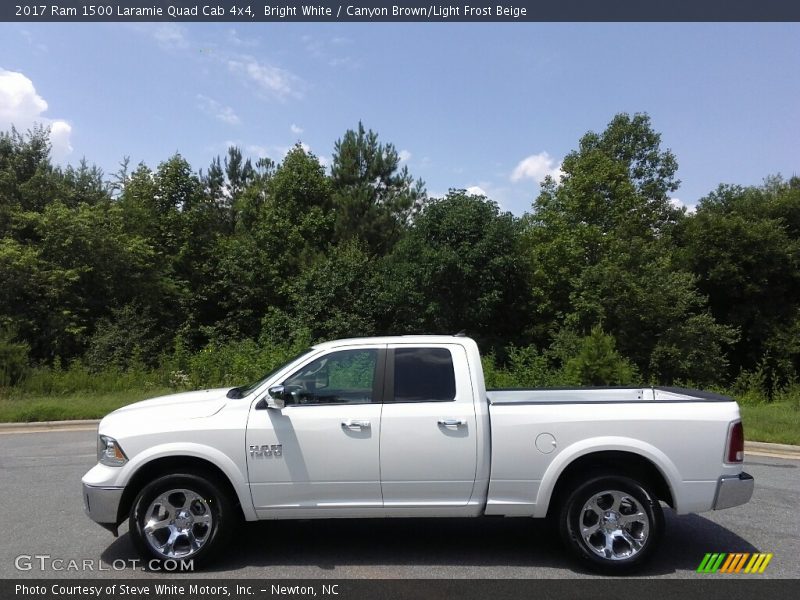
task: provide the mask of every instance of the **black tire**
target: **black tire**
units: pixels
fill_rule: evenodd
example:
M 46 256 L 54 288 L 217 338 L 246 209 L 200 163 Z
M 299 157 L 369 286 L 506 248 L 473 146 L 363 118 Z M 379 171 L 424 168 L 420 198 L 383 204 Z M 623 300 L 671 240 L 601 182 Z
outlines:
M 135 547 L 147 561 L 154 560 L 193 561 L 193 565 L 204 564 L 215 556 L 228 542 L 236 526 L 236 514 L 235 505 L 221 484 L 214 479 L 191 473 L 161 476 L 145 486 L 137 496 L 132 506 L 129 519 L 130 534 Z M 147 529 L 148 522 L 162 525 Z
M 664 530 L 663 511 L 656 497 L 647 486 L 633 479 L 608 473 L 574 485 L 559 513 L 558 520 L 561 538 L 570 552 L 592 569 L 608 574 L 621 574 L 631 572 L 643 566 L 657 547 Z

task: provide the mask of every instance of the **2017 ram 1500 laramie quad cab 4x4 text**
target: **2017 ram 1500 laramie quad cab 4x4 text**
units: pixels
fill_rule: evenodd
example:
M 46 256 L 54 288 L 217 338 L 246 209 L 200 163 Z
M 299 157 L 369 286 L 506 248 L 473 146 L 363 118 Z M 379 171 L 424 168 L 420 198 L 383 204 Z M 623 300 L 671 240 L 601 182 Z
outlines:
M 250 386 L 176 394 L 125 406 L 102 419 L 98 433 L 98 464 L 83 477 L 83 499 L 88 516 L 113 532 L 128 517 L 131 537 L 142 554 L 153 558 L 205 561 L 223 546 L 237 522 L 270 519 L 397 517 L 476 517 L 485 515 L 555 519 L 565 544 L 578 557 L 609 573 L 640 566 L 655 549 L 664 528 L 662 501 L 681 514 L 727 508 L 749 502 L 755 480 L 742 471 L 743 434 L 738 405 L 729 398 L 710 393 L 670 388 L 486 390 L 478 348 L 474 340 L 456 336 L 408 336 L 341 340 L 319 344 Z

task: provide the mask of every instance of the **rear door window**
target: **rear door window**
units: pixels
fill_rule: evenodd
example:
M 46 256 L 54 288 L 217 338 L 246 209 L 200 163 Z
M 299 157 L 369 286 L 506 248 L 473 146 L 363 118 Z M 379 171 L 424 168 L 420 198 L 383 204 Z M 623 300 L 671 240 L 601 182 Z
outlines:
M 393 401 L 398 403 L 405 402 L 445 402 L 454 401 L 456 396 L 455 374 L 451 352 L 445 348 L 395 348 L 394 353 L 394 388 Z

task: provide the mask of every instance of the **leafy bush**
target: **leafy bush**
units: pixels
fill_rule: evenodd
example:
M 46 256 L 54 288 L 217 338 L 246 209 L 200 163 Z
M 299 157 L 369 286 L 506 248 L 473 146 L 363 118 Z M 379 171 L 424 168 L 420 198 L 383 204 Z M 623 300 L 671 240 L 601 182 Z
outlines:
M 563 376 L 561 372 L 552 366 L 552 357 L 547 353 L 541 353 L 535 346 L 519 347 L 512 346 L 508 349 L 506 362 L 502 367 L 497 365 L 494 354 L 483 355 L 483 367 L 487 388 L 501 389 L 506 388 L 520 388 L 551 387 L 563 385 Z
M 210 343 L 198 353 L 190 357 L 188 376 L 193 388 L 219 387 L 241 385 L 254 381 L 281 365 L 304 349 L 306 345 L 297 343 L 283 345 L 271 344 L 261 344 L 249 339 L 221 345 Z
M 800 383 L 793 381 L 776 392 L 774 398 L 774 402 L 779 404 L 784 403 L 788 404 L 793 410 L 800 412 Z
M 62 368 L 58 359 L 53 367 L 39 367 L 31 370 L 29 376 L 14 389 L 15 395 L 31 395 L 42 396 L 74 394 L 80 392 L 107 393 L 138 389 L 147 391 L 155 387 L 159 383 L 160 373 L 146 370 L 140 365 L 126 370 L 112 367 L 97 371 L 91 369 L 79 361 L 75 361 L 66 368 Z
M 13 341 L 13 337 L 10 332 L 4 330 L 0 330 L 0 388 L 12 386 L 18 383 L 24 378 L 28 371 L 28 352 L 29 348 L 27 344 Z
M 133 304 L 127 304 L 121 308 L 113 310 L 111 318 L 101 318 L 90 341 L 89 347 L 84 357 L 85 363 L 95 370 L 101 370 L 110 366 L 126 369 L 139 361 L 153 368 L 158 362 L 160 349 L 164 347 L 164 333 L 160 332 L 155 319 L 151 317 L 148 310 Z
M 613 336 L 604 333 L 600 326 L 594 326 L 591 331 L 589 336 L 585 337 L 582 341 L 577 355 L 567 361 L 564 367 L 564 376 L 567 383 L 578 385 L 624 385 L 636 383 L 638 379 L 638 373 L 635 367 L 631 362 L 616 351 L 616 345 Z
M 740 372 L 731 387 L 731 395 L 735 397 L 740 403 L 752 405 L 763 403 L 768 401 L 771 395 L 771 391 L 767 381 L 768 374 L 762 361 L 756 368 L 751 371 L 744 370 Z

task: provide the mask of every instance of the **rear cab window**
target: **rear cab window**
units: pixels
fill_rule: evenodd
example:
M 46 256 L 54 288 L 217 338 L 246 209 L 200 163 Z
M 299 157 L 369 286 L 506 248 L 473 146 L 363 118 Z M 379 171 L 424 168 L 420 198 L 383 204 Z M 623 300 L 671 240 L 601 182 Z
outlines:
M 398 403 L 419 402 L 453 402 L 456 397 L 456 380 L 452 354 L 449 349 L 437 347 L 394 348 L 394 365 L 391 389 L 392 393 L 387 395 L 386 401 Z

